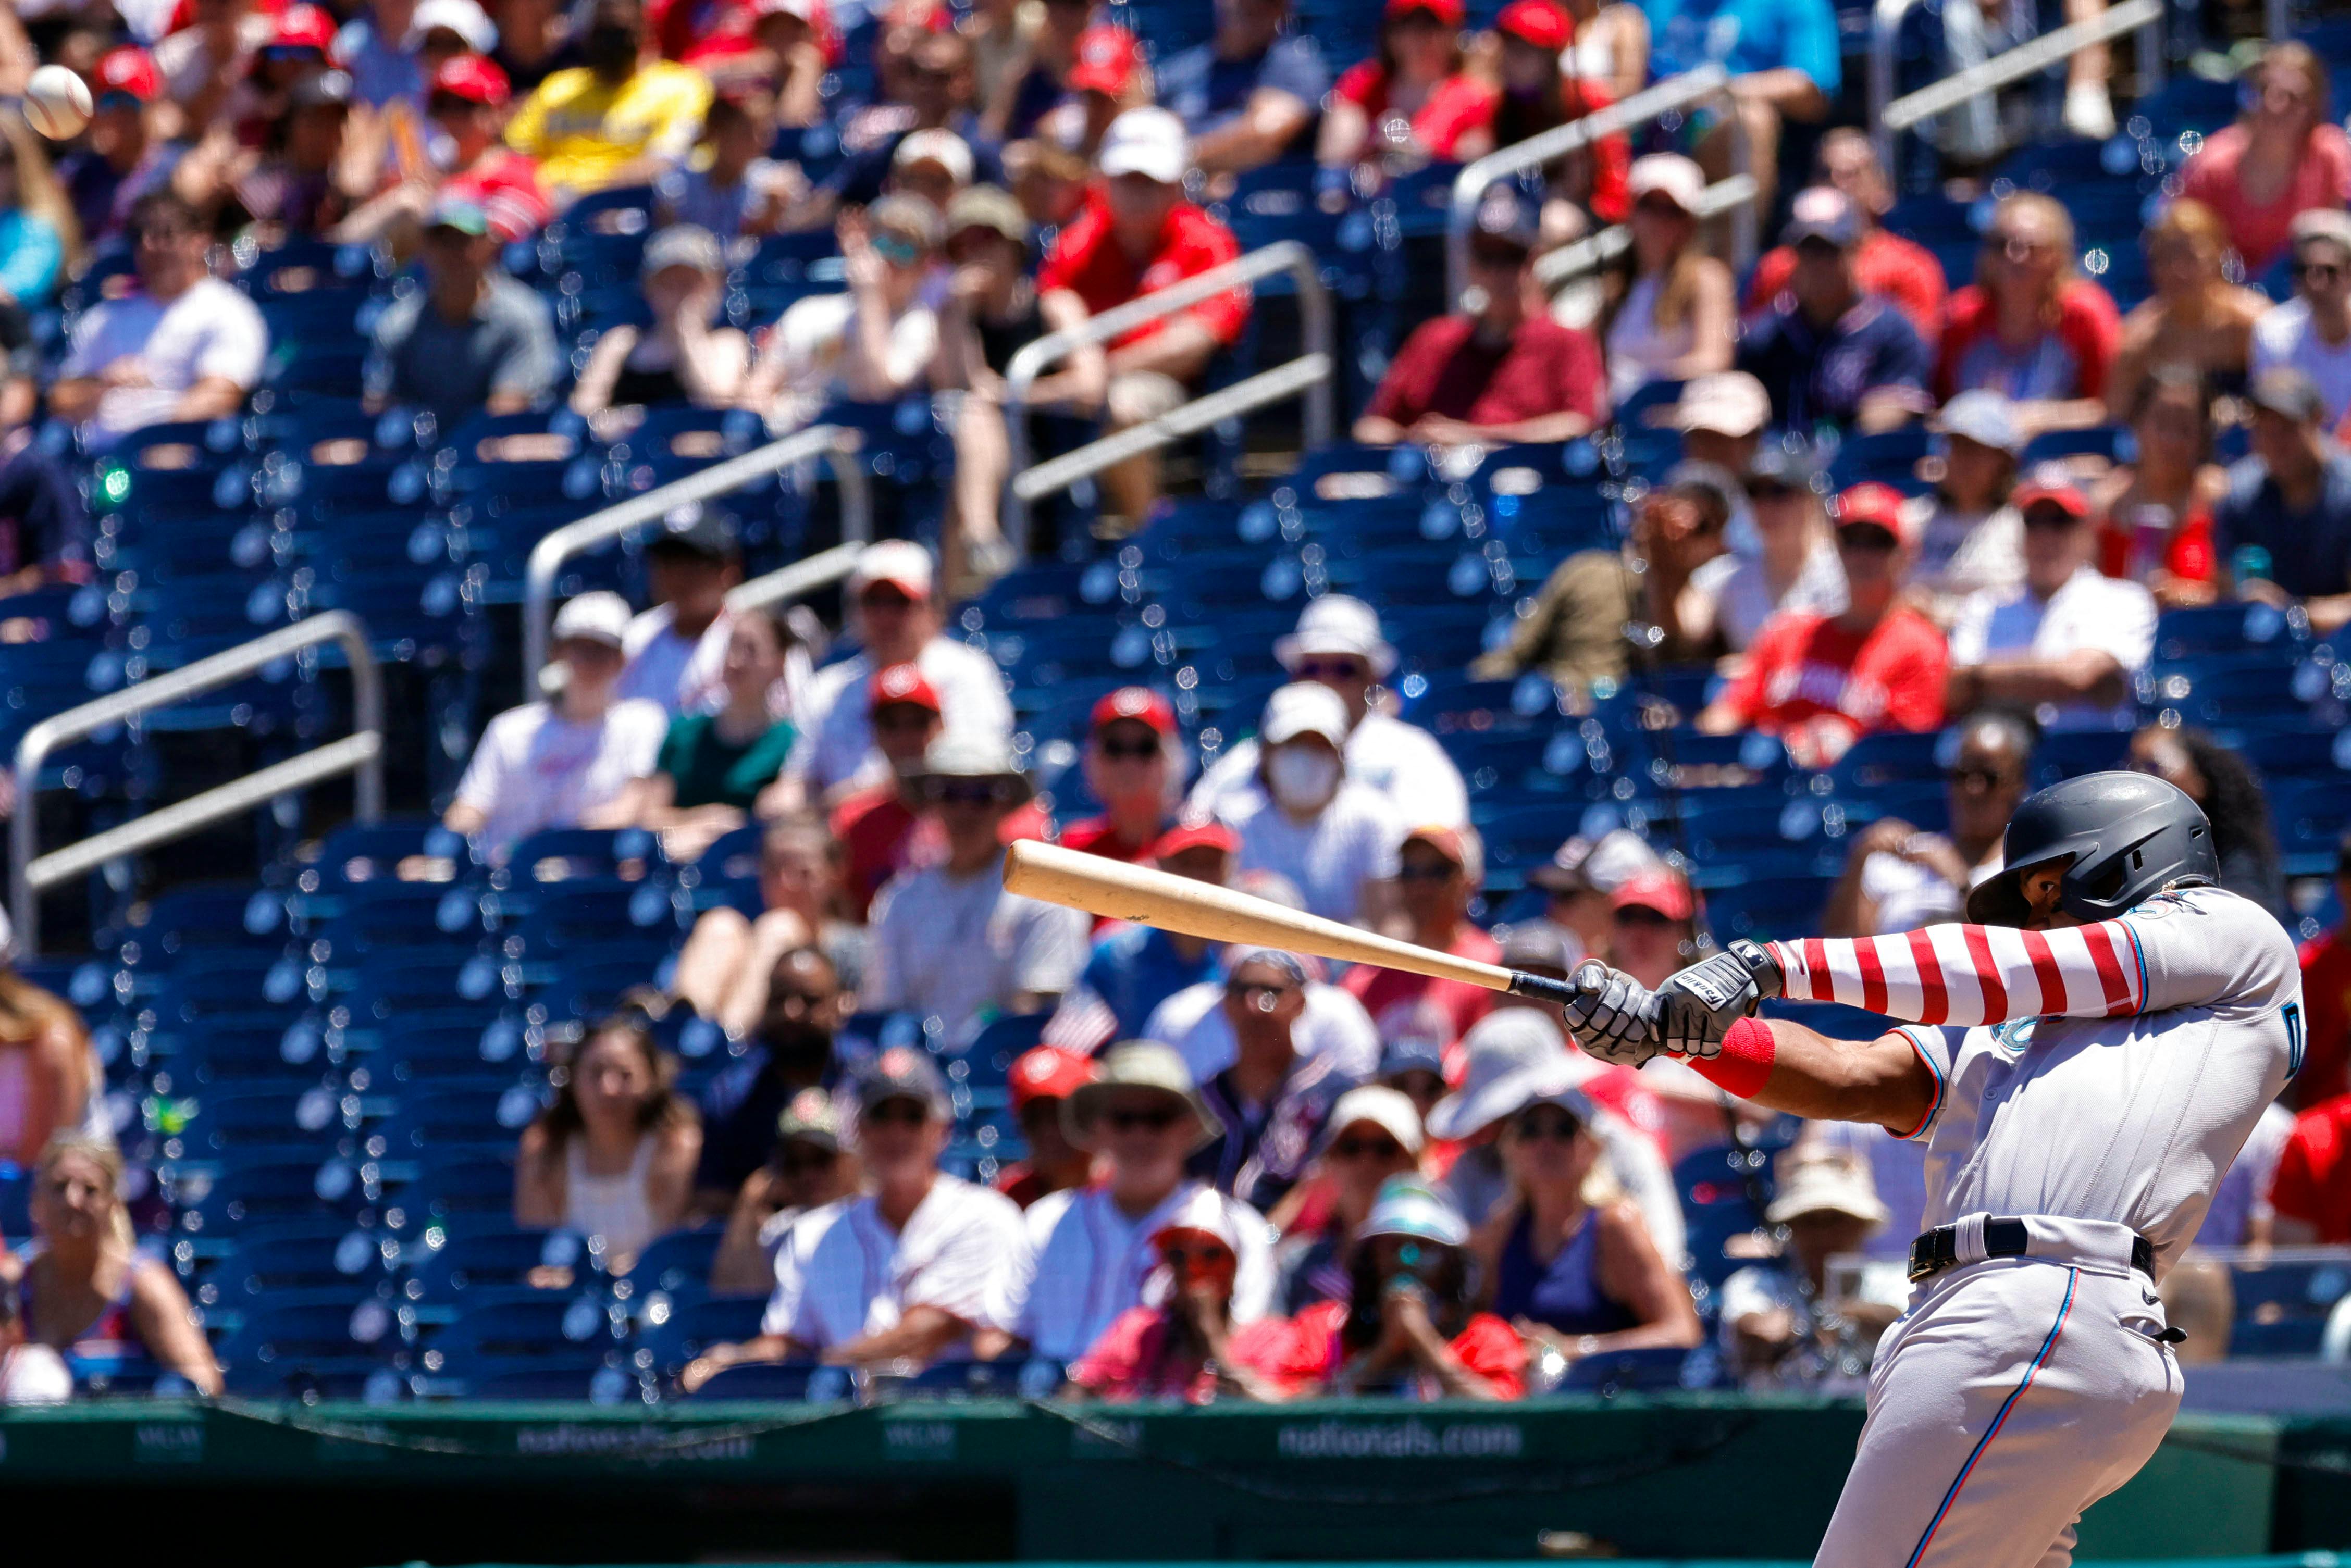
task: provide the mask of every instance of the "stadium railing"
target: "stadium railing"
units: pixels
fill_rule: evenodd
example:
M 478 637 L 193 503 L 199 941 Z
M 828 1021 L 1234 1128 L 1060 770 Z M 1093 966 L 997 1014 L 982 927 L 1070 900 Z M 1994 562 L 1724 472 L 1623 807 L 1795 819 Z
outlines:
M 1081 346 L 1109 341 L 1139 326 L 1190 308 L 1224 292 L 1282 272 L 1294 278 L 1301 316 L 1301 357 L 1213 395 L 1222 397 L 1276 375 L 1302 376 L 1298 368 L 1319 357 L 1325 364 L 1322 373 L 1254 402 L 1240 399 L 1210 418 L 1208 423 L 1300 390 L 1305 393 L 1304 441 L 1309 449 L 1329 444 L 1335 429 L 1335 406 L 1329 375 L 1333 333 L 1329 299 L 1313 251 L 1300 242 L 1283 240 L 1088 319 L 1074 328 L 1047 334 L 1020 348 L 1006 368 L 1005 408 L 1012 479 L 1008 485 L 1003 513 L 1005 533 L 1019 553 L 1027 554 L 1029 501 L 1059 486 L 1020 489 L 1031 459 L 1025 413 L 1030 388 L 1040 375 Z M 1176 438 L 1181 430 L 1124 449 L 1103 460 L 1103 465 Z M 1166 423 L 1156 421 L 1104 439 L 1117 441 Z
M 1548 290 L 1569 279 L 1598 269 L 1627 249 L 1632 242 L 1628 225 L 1619 224 L 1538 256 L 1534 266 L 1537 281 Z M 1752 203 L 1759 186 L 1751 174 L 1740 173 L 1706 186 L 1700 194 L 1696 216 L 1703 221 Z
M 1458 298 L 1467 286 L 1470 235 L 1478 208 L 1492 185 L 1663 115 L 1719 99 L 1727 102 L 1729 75 L 1720 65 L 1708 65 L 1663 81 L 1608 107 L 1490 153 L 1465 166 L 1455 179 L 1447 220 L 1447 298 Z M 1732 266 L 1742 270 L 1753 258 L 1756 246 L 1756 215 L 1751 203 L 1732 209 Z M 1750 152 L 1742 124 L 1734 113 L 1727 119 L 1732 132 L 1732 172 L 1750 173 Z
M 355 773 L 354 818 L 371 823 L 383 814 L 383 699 L 381 675 L 363 622 L 344 612 L 328 612 L 45 719 L 29 729 L 17 745 L 12 769 L 17 805 L 12 820 L 11 910 L 20 951 L 38 953 L 38 894 L 47 887 L 344 773 Z M 352 674 L 353 733 L 43 855 L 37 855 L 37 815 L 32 797 L 44 758 L 63 745 L 263 670 L 301 652 L 330 642 L 341 645 Z
M 821 456 L 829 462 L 840 489 L 844 545 L 742 586 L 729 601 L 739 607 L 777 601 L 847 577 L 855 556 L 850 546 L 871 539 L 872 506 L 862 466 L 854 460 L 862 442 L 857 431 L 820 423 L 592 514 L 546 534 L 533 549 L 527 563 L 523 616 L 525 690 L 532 690 L 547 659 L 554 589 L 563 562 L 612 540 L 677 508 L 725 494 L 799 462 Z M 829 576 L 809 570 L 815 560 L 824 560 Z
M 1878 0 L 1871 39 L 1868 118 L 1881 166 L 1894 170 L 1896 139 L 1902 132 L 1991 90 L 2049 68 L 2085 47 L 2128 33 L 2137 34 L 2137 67 L 2147 89 L 2161 84 L 2164 65 L 2160 31 L 2165 15 L 2164 0 L 2127 0 L 2092 20 L 2058 28 L 1899 99 L 1893 98 L 1896 45 L 1902 19 L 1916 0 Z M 2273 37 L 2287 36 L 2275 28 L 2283 0 L 2271 0 Z

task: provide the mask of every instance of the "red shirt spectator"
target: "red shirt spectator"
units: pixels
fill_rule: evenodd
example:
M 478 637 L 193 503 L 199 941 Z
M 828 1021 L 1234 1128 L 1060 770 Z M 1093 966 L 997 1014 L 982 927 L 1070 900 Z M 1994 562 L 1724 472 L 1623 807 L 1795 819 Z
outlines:
M 1155 253 L 1138 261 L 1117 242 L 1106 200 L 1099 189 L 1090 191 L 1078 217 L 1061 231 L 1038 276 L 1040 295 L 1063 288 L 1078 296 L 1091 314 L 1098 314 L 1238 258 L 1240 249 L 1231 232 L 1194 204 L 1180 201 L 1168 210 Z M 1143 340 L 1186 316 L 1198 322 L 1220 343 L 1229 344 L 1238 337 L 1250 313 L 1248 289 L 1237 288 L 1191 307 L 1189 310 L 1141 324 L 1110 343 L 1113 350 Z
M 1928 621 L 1907 607 L 1897 607 L 1866 633 L 1856 634 L 1841 627 L 1836 619 L 1815 612 L 1784 612 L 1767 622 L 1749 653 L 1746 666 L 1719 700 L 1740 714 L 1748 727 L 1777 734 L 1827 714 L 1846 719 L 1855 734 L 1882 729 L 1924 731 L 1941 724 L 1948 653 L 1943 637 Z
M 1217 1365 L 1169 1359 L 1166 1351 L 1172 1322 L 1165 1308 L 1136 1306 L 1123 1312 L 1069 1372 L 1070 1382 L 1096 1396 L 1109 1401 L 1177 1398 L 1197 1405 L 1211 1403 L 1217 1392 Z M 1299 1341 L 1289 1321 L 1268 1317 L 1234 1329 L 1227 1340 L 1226 1361 L 1262 1376 L 1287 1393 L 1301 1382 L 1295 1364 Z
M 1499 95 L 1494 88 L 1467 74 L 1456 74 L 1440 81 L 1409 119 L 1414 138 L 1433 159 L 1452 160 L 1463 135 L 1490 126 Z M 1341 75 L 1332 89 L 1334 97 L 1357 106 L 1375 128 L 1387 115 L 1390 74 L 1379 59 L 1363 60 Z
M 2248 279 L 2260 276 L 2285 251 L 2291 220 L 2303 211 L 2323 207 L 2342 208 L 2351 197 L 2351 137 L 2333 122 L 2317 125 L 2311 132 L 2283 191 L 2272 202 L 2257 205 L 2249 196 L 2242 171 L 2251 139 L 2241 122 L 2214 132 L 2182 171 L 2180 196 L 2203 203 L 2220 215 L 2243 261 Z
M 1165 696 L 1145 686 L 1132 685 L 1105 694 L 1092 708 L 1081 767 L 1090 793 L 1107 807 L 1103 813 L 1066 825 L 1059 835 L 1061 846 L 1130 862 L 1144 862 L 1169 825 L 1166 812 L 1177 781 L 1169 745 L 1178 733 L 1175 709 Z M 1110 921 L 1097 920 L 1098 931 Z
M 1931 349 L 1939 332 L 1949 287 L 1939 260 L 1925 247 L 1883 229 L 1872 227 L 1859 244 L 1854 261 L 1856 282 L 1865 293 L 1883 296 L 1896 303 Z M 1789 286 L 1796 260 L 1792 247 L 1782 246 L 1767 252 L 1759 262 L 1745 301 L 1750 311 L 1763 309 Z
M 2202 582 L 2212 580 L 2217 559 L 2210 507 L 2199 504 L 2198 508 L 2168 531 L 2151 554 L 2135 531 L 2109 515 L 2100 525 L 2097 543 L 2099 570 L 2107 577 L 2144 582 L 2151 570 L 2162 570 L 2181 580 Z
M 1454 1354 L 1469 1369 L 1494 1385 L 1505 1398 L 1516 1399 L 1523 1396 L 1526 1350 L 1515 1328 L 1491 1312 L 1476 1312 L 1448 1344 Z M 1295 1338 L 1282 1363 L 1300 1380 L 1326 1384 L 1337 1375 L 1345 1358 L 1339 1336 L 1351 1307 L 1345 1301 L 1329 1301 L 1306 1308 L 1288 1325 Z
M 2021 350 L 1998 340 L 1996 304 L 1985 289 L 1972 283 L 1951 295 L 1947 309 L 1936 380 L 1937 397 L 1946 402 L 1959 391 L 1989 387 L 2015 402 L 2101 398 L 2120 340 L 2120 316 L 2111 298 L 2096 284 L 2077 277 L 2064 285 L 2058 297 L 2056 319 L 2034 344 Z
M 1468 919 L 1468 906 L 1483 886 L 1483 847 L 1472 831 L 1444 824 L 1428 824 L 1409 831 L 1400 847 L 1395 883 L 1407 937 L 1417 945 L 1490 965 L 1499 960 L 1500 946 Z M 1434 978 L 1369 965 L 1353 967 L 1341 982 L 1379 1025 L 1383 1040 L 1395 1039 L 1399 1027 L 1426 1027 L 1428 1007 L 1441 1016 L 1444 1031 L 1439 1046 L 1448 1049 L 1489 1011 L 1496 993 L 1464 982 Z
M 2294 1083 L 2293 1102 L 2305 1108 L 2351 1091 L 2351 841 L 2341 852 L 2336 877 L 2346 917 L 2336 928 L 2309 941 L 2300 950 L 2307 1042 L 2304 1063 Z
M 2351 1095 L 2338 1095 L 2299 1115 L 2287 1141 L 2273 1180 L 2271 1198 L 2278 1221 L 2311 1228 L 2309 1240 L 2324 1244 L 2351 1243 Z M 2279 1240 L 2297 1242 L 2303 1239 L 2280 1228 Z
M 1478 425 L 1511 423 L 1548 413 L 1573 411 L 1596 422 L 1602 416 L 1604 377 L 1599 351 L 1590 335 L 1538 315 L 1528 315 L 1506 339 L 1492 341 L 1479 335 L 1479 319 L 1468 315 L 1451 315 L 1424 323 L 1407 340 L 1390 365 L 1366 413 L 1408 428 L 1426 414 L 1435 414 Z

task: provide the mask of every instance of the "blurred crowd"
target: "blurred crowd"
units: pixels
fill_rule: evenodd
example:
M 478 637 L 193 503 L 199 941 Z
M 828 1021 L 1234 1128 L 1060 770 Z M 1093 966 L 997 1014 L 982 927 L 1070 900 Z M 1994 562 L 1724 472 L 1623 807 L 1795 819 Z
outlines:
M 1209 41 L 1160 55 L 1088 0 L 23 0 L 0 16 L 0 89 L 54 62 L 83 75 L 96 108 L 86 131 L 53 144 L 0 109 L 0 588 L 89 579 L 86 504 L 44 422 L 99 454 L 141 427 L 235 413 L 260 383 L 272 343 L 252 298 L 219 276 L 233 247 L 361 243 L 414 276 L 374 325 L 360 396 L 455 423 L 478 412 L 738 406 L 787 431 L 834 402 L 931 395 L 956 452 L 945 533 L 868 547 L 843 594 L 851 656 L 829 661 L 809 618 L 729 609 L 744 551 L 725 515 L 675 516 L 645 549 L 652 605 L 583 592 L 554 617 L 550 691 L 489 721 L 444 818 L 495 858 L 542 828 L 647 828 L 679 862 L 757 822 L 761 909 L 703 915 L 666 989 L 581 1034 L 517 1151 L 514 1218 L 596 1235 L 614 1270 L 681 1226 L 724 1223 L 712 1288 L 770 1293 L 763 1333 L 695 1362 L 689 1388 L 738 1363 L 812 1358 L 861 1366 L 1027 1354 L 1098 1396 L 1277 1400 L 1328 1388 L 1512 1399 L 1593 1357 L 1701 1343 L 1757 1383 L 1850 1379 L 1903 1294 L 1898 1261 L 1922 1200 L 1917 1151 L 1873 1130 L 1787 1128 L 1666 1063 L 1638 1076 L 1572 1051 L 1544 1012 L 1475 988 L 1097 921 L 1004 890 L 1002 847 L 1042 836 L 1541 975 L 1596 955 L 1653 985 L 1704 950 L 1704 906 L 1681 873 L 1631 832 L 1570 838 L 1535 875 L 1542 915 L 1493 927 L 1467 785 L 1434 736 L 1400 717 L 1379 606 L 1327 594 L 1271 650 L 1290 679 L 1204 771 L 1163 693 L 1127 686 L 1093 706 L 1077 768 L 1097 815 L 1060 821 L 1037 800 L 998 667 L 953 630 L 950 606 L 1016 563 L 997 510 L 1010 461 L 1005 374 L 1022 346 L 1234 259 L 1239 245 L 1208 208 L 1238 176 L 1296 159 L 1336 194 L 1517 142 L 1711 59 L 1731 71 L 1731 100 L 1663 140 L 1609 135 L 1478 207 L 1459 305 L 1405 335 L 1351 430 L 1363 446 L 1565 443 L 1620 419 L 1677 433 L 1683 461 L 1633 497 L 1624 546 L 1569 556 L 1474 675 L 1545 674 L 1573 701 L 1651 656 L 1725 677 L 1688 720 L 1705 733 L 1763 732 L 1816 768 L 1879 730 L 1947 734 L 1948 832 L 1883 817 L 1855 835 L 1822 929 L 1856 935 L 1947 920 L 1991 870 L 2043 731 L 2128 727 L 2161 611 L 2242 600 L 2329 637 L 2351 616 L 2351 149 L 2310 50 L 2276 43 L 2249 68 L 2241 120 L 2206 141 L 2144 239 L 2152 294 L 2126 313 L 2082 267 L 2067 209 L 2029 190 L 1993 203 L 1969 278 L 1882 225 L 1896 194 L 1864 131 L 1828 127 L 1841 72 L 1828 0 L 1516 0 L 1474 28 L 1458 0 L 1385 0 L 1371 57 L 1330 61 L 1283 0 L 1217 0 Z M 0 1260 L 0 1352 L 37 1388 L 39 1347 L 127 1340 L 210 1388 L 219 1379 L 170 1270 L 132 1246 L 110 1143 L 85 1129 L 97 1078 L 70 1008 L 0 970 L 0 1157 L 37 1167 L 31 1244 Z M 2351 933 L 2308 946 L 2309 1061 L 2215 1204 L 2210 1244 L 2351 1240 Z M 1075 351 L 1028 391 L 1027 406 L 1124 429 L 1182 405 L 1249 324 L 1240 287 Z M 845 1047 L 847 1019 L 883 1012 L 929 1017 L 954 1048 L 1021 1016 L 1042 1026 L 1008 1076 L 1027 1155 L 988 1187 L 943 1169 L 956 1115 L 933 1051 Z M 510 246 L 638 185 L 654 193 L 633 302 L 568 340 L 545 297 L 508 273 Z M 2259 780 L 2229 746 L 2190 727 L 2133 733 L 2131 762 L 2187 789 L 2212 817 L 2226 883 L 2286 918 L 2284 877 Z M 1776 1149 L 1778 1252 L 1694 1291 L 1679 1172 L 1711 1149 Z M 737 321 L 724 297 L 747 245 L 831 230 L 844 287 Z M 1740 278 L 1709 195 L 1744 137 L 1777 243 Z M 652 1023 L 684 1007 L 751 1048 L 690 1097 Z M 1145 524 L 1165 477 L 1145 455 L 1100 476 L 1106 527 Z M 2110 135 L 2103 50 L 2073 65 L 2065 123 Z M 1629 242 L 1593 277 L 1558 283 L 1547 256 L 1619 224 Z M 1869 442 L 1908 456 L 1899 483 L 1830 481 Z M 796 152 L 820 128 L 842 154 L 815 179 Z

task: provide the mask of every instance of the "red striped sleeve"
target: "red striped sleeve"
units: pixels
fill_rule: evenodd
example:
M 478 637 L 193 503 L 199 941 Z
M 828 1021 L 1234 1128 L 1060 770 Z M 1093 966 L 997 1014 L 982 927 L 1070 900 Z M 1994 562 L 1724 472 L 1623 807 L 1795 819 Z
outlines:
M 2082 927 L 2083 937 L 2096 971 L 2106 1004 L 2107 1016 L 2125 1015 L 2134 1011 L 2135 1004 L 2119 955 L 2116 952 L 2110 930 L 2101 923 Z
M 2067 1012 L 2069 1005 L 2064 975 L 2043 933 L 2028 929 L 2021 933 L 2026 955 L 2032 967 L 2040 990 L 2040 1014 L 2047 1016 Z
M 1918 974 L 1922 998 L 1918 1022 L 1938 1026 L 1948 1020 L 1949 1014 L 1949 994 L 1940 962 L 1927 930 L 1917 929 L 1908 933 L 1907 938 L 1915 967 Z
M 1867 1011 L 1883 1014 L 1886 1011 L 1887 988 L 1876 937 L 1865 937 L 1856 940 L 1854 944 L 1861 987 L 1861 1007 Z
M 1805 938 L 1802 943 L 1802 955 L 1807 978 L 1807 1000 L 1834 1000 L 1834 979 L 1829 973 L 1825 944 L 1821 938 Z
M 1971 924 L 1960 926 L 1970 958 L 1981 989 L 1981 1017 L 1968 1022 L 1999 1021 L 2005 1019 L 2007 998 L 2005 987 L 1991 951 L 1988 935 L 1982 926 Z

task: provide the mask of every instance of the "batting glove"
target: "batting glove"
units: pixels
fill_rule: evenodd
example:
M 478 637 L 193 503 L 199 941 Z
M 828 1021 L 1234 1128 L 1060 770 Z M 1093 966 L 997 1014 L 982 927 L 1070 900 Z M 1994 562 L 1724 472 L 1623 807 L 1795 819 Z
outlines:
M 1782 976 L 1777 963 L 1757 944 L 1741 939 L 1728 949 L 1668 977 L 1657 992 L 1657 1030 L 1665 1051 L 1678 1055 L 1710 1059 L 1719 1054 L 1724 1035 L 1735 1022 L 1752 1016 L 1763 997 L 1781 995 Z
M 1586 1053 L 1610 1063 L 1639 1067 L 1664 1050 L 1656 1027 L 1657 998 L 1628 976 L 1593 960 L 1580 966 L 1568 981 L 1579 995 L 1562 1009 L 1568 1030 Z

